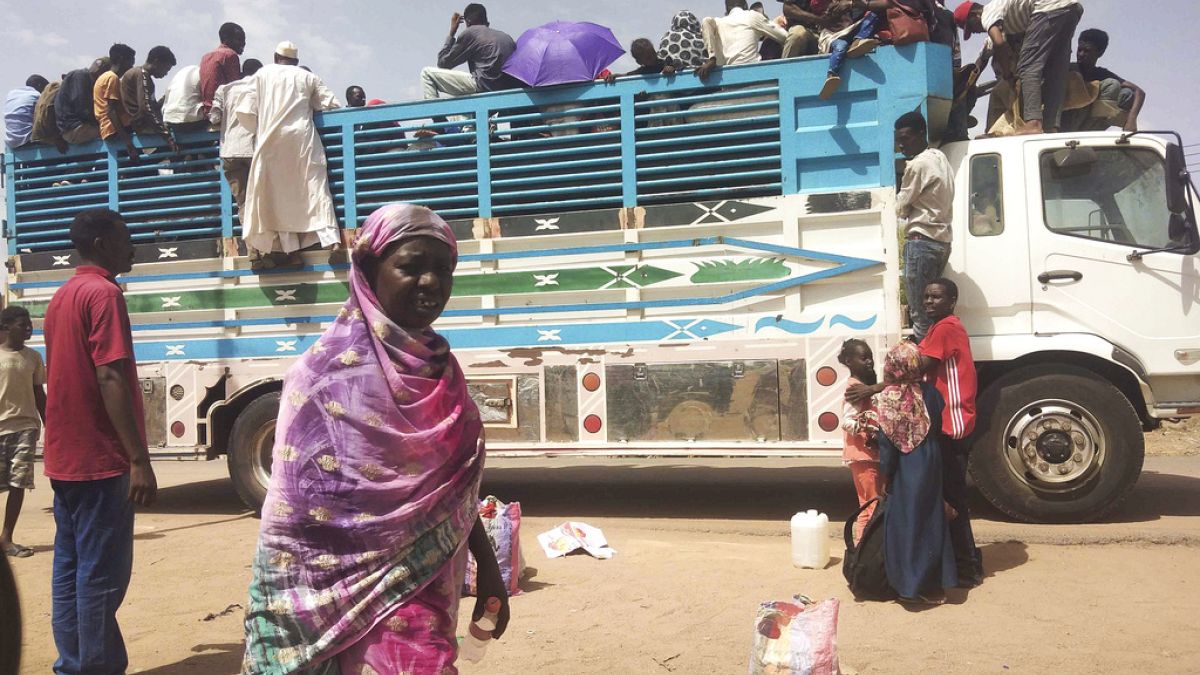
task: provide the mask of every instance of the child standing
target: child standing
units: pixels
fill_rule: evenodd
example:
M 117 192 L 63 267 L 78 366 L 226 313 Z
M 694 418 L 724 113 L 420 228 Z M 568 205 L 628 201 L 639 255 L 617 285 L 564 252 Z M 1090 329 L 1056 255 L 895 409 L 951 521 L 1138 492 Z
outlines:
M 33 464 L 41 423 L 45 415 L 45 367 L 39 353 L 25 346 L 26 341 L 32 336 L 33 327 L 29 312 L 24 307 L 9 307 L 0 312 L 0 331 L 6 331 L 6 337 L 0 345 L 0 492 L 8 491 L 3 527 L 0 531 L 0 547 L 7 556 L 27 557 L 33 554 L 32 549 L 13 543 L 13 532 L 24 501 L 25 491 L 33 489 Z
M 868 397 L 856 403 L 844 402 L 842 429 L 844 433 L 843 463 L 849 467 L 857 493 L 860 507 L 881 494 L 883 483 L 880 470 L 876 436 L 879 429 L 877 414 L 872 399 Z M 846 389 L 861 384 L 870 386 L 876 384 L 877 376 L 874 367 L 872 350 L 864 340 L 854 338 L 845 341 L 838 356 L 838 361 L 850 371 Z M 855 541 L 859 539 L 874 510 L 873 506 L 861 513 L 854 527 Z

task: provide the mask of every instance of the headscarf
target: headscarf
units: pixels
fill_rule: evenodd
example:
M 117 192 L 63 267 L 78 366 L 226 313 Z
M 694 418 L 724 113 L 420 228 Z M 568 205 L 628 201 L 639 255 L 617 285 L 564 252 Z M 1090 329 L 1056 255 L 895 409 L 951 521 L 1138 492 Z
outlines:
M 360 639 L 393 608 L 419 593 L 462 548 L 475 521 L 483 458 L 479 412 L 467 393 L 464 376 L 445 339 L 430 330 L 407 331 L 385 315 L 363 272 L 364 264 L 379 260 L 392 244 L 416 237 L 433 237 L 449 245 L 457 262 L 457 243 L 448 225 L 429 209 L 396 203 L 379 209 L 368 218 L 352 251 L 351 294 L 334 323 L 285 375 L 270 485 L 265 503 L 246 620 L 247 644 L 243 672 L 277 674 L 313 668 Z
M 670 30 L 666 32 L 661 40 L 658 52 L 659 58 L 667 64 L 681 70 L 698 68 L 710 57 L 705 46 L 701 29 L 701 23 L 691 11 L 681 10 L 674 16 Z
M 925 440 L 931 428 L 930 416 L 924 402 L 921 386 L 920 350 L 911 341 L 903 340 L 888 352 L 884 360 L 884 390 L 875 397 L 880 426 L 885 436 L 904 453 L 910 453 Z

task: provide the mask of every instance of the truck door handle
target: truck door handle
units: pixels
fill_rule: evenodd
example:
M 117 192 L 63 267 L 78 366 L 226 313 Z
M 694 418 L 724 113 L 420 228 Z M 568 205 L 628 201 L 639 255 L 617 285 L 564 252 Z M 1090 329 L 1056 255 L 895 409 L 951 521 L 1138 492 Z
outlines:
M 1041 284 L 1047 284 L 1053 281 L 1068 280 L 1076 282 L 1082 280 L 1083 276 L 1081 272 L 1070 270 L 1055 270 L 1041 273 L 1037 278 Z

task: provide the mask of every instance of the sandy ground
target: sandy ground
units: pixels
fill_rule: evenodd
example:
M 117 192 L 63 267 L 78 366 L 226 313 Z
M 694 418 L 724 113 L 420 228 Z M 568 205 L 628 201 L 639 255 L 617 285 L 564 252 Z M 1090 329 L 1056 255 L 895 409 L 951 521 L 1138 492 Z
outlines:
M 838 643 L 844 665 L 861 673 L 1200 673 L 1200 632 L 1194 618 L 1200 599 L 1200 458 L 1195 435 L 1174 438 L 1167 432 L 1170 456 L 1151 456 L 1136 491 L 1112 523 L 1077 526 L 1030 526 L 1007 523 L 983 503 L 976 503 L 977 535 L 983 546 L 988 577 L 981 588 L 953 595 L 951 604 L 914 613 L 894 604 L 855 603 L 840 576 L 841 545 L 834 543 L 835 560 L 825 570 L 800 570 L 790 566 L 787 520 L 798 508 L 820 508 L 836 521 L 848 515 L 855 499 L 845 471 L 829 463 L 793 460 L 700 461 L 496 460 L 489 470 L 485 491 L 523 504 L 522 543 L 536 574 L 512 602 L 513 620 L 507 636 L 491 647 L 485 662 L 462 673 L 740 673 L 746 670 L 757 603 L 799 594 L 842 600 Z M 160 506 L 138 515 L 134 580 L 120 616 L 131 657 L 131 673 L 235 674 L 241 660 L 241 617 L 258 523 L 242 507 L 228 483 L 223 462 L 165 462 L 159 464 Z M 56 655 L 50 633 L 49 585 L 53 528 L 48 487 L 43 480 L 28 501 L 17 538 L 38 550 L 32 558 L 14 561 L 26 621 L 24 673 L 47 673 Z M 606 562 L 579 555 L 550 561 L 538 550 L 535 536 L 569 518 L 601 527 L 619 554 Z

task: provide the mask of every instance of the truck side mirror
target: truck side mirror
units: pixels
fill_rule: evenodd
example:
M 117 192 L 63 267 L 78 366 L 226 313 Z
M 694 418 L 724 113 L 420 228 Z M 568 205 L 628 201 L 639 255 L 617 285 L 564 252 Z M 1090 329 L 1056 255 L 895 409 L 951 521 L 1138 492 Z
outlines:
M 1180 146 L 1173 143 L 1167 146 L 1166 163 L 1166 174 L 1167 206 L 1171 213 L 1176 214 L 1186 213 L 1188 205 L 1187 194 L 1187 188 L 1190 184 L 1185 157 Z

